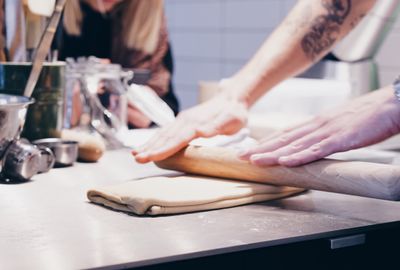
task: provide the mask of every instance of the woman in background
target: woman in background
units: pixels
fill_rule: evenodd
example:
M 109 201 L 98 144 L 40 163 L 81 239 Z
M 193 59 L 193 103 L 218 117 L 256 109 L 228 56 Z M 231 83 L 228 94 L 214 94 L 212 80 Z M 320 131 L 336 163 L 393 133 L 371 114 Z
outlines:
M 120 64 L 123 68 L 136 69 L 148 69 L 151 73 L 146 85 L 156 92 L 173 110 L 176 114 L 178 110 L 178 102 L 173 92 L 171 80 L 173 65 L 164 12 L 163 0 L 69 0 L 66 5 L 63 20 L 63 30 L 60 45 L 60 58 L 64 59 L 68 57 L 93 56 L 100 58 L 108 59 L 113 63 Z M 151 126 L 152 121 L 131 105 L 128 109 L 128 122 L 131 127 L 144 128 Z

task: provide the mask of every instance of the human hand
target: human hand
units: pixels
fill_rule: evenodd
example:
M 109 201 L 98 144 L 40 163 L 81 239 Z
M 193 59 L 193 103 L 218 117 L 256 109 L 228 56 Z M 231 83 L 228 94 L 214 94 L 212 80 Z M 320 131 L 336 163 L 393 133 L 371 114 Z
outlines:
M 285 166 L 297 166 L 320 159 L 336 152 L 345 151 L 370 145 L 384 140 L 395 134 L 400 132 L 400 104 L 396 99 L 393 93 L 393 88 L 390 86 L 373 92 L 349 102 L 347 105 L 325 113 L 305 123 L 289 129 L 284 130 L 266 139 L 257 146 L 242 152 L 238 155 L 243 159 L 248 160 L 254 164 L 261 166 L 273 165 L 278 164 Z
M 128 123 L 138 128 L 145 128 L 149 127 L 152 121 L 139 110 L 133 105 L 132 104 L 128 104 Z
M 144 163 L 154 161 L 162 160 L 184 148 L 192 140 L 199 137 L 211 137 L 219 134 L 230 135 L 235 133 L 241 129 L 245 124 L 247 119 L 247 106 L 242 102 L 223 94 L 219 94 L 218 96 L 212 99 L 185 111 L 181 112 L 173 123 L 162 128 L 144 145 L 136 149 L 132 152 L 137 162 Z

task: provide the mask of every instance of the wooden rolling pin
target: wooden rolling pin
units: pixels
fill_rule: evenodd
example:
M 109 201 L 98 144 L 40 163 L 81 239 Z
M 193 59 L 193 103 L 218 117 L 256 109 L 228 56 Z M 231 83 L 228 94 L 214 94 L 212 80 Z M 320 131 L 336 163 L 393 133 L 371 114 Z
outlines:
M 190 146 L 176 154 L 162 161 L 156 162 L 156 165 L 161 168 L 180 171 L 195 174 L 265 183 L 277 185 L 289 186 L 362 196 L 390 200 L 400 200 L 400 167 L 389 165 L 373 163 L 352 161 L 321 160 L 301 166 L 292 168 L 279 166 L 259 167 L 237 158 L 235 150 L 223 148 Z

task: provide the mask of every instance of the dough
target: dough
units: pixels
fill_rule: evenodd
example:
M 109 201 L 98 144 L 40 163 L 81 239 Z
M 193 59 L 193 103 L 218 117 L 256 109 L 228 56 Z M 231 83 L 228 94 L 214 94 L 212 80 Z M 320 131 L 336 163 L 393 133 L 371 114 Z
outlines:
M 116 185 L 88 190 L 87 195 L 88 199 L 92 202 L 106 206 L 116 210 L 130 212 L 140 215 L 158 215 L 184 213 L 230 207 L 257 202 L 276 199 L 295 194 L 304 191 L 304 189 L 289 187 L 280 187 L 271 185 L 240 181 L 220 179 L 196 176 L 185 175 L 174 177 L 152 177 L 144 179 L 131 181 Z

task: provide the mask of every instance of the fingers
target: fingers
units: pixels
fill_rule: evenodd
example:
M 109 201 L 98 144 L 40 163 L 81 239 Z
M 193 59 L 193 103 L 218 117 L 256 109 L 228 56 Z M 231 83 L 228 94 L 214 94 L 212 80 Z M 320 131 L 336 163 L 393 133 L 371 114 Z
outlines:
M 272 133 L 261 140 L 260 139 L 260 143 L 262 143 L 266 142 L 283 135 L 286 134 L 288 134 L 301 128 L 303 128 L 307 127 L 313 123 L 313 121 L 306 121 L 299 124 L 293 126 L 272 132 Z
M 241 152 L 239 154 L 239 158 L 246 160 L 249 160 L 251 156 L 258 154 L 267 152 L 271 152 L 289 145 L 293 142 L 300 140 L 304 136 L 308 134 L 313 134 L 316 138 L 314 139 L 320 139 L 324 137 L 322 134 L 316 134 L 312 133 L 317 130 L 323 125 L 323 121 L 311 121 L 304 124 L 287 130 L 276 134 L 267 138 L 268 139 L 263 141 L 260 145 Z M 306 140 L 311 140 L 312 143 L 312 137 L 310 138 L 306 138 Z M 304 143 L 304 141 L 300 141 L 299 143 Z
M 155 147 L 146 151 L 138 153 L 135 157 L 136 161 L 140 163 L 146 163 L 152 161 L 157 161 L 162 160 L 174 154 L 185 147 L 191 140 L 192 140 L 193 136 L 189 134 L 184 139 L 183 136 L 181 140 L 169 141 L 168 144 L 167 144 L 163 146 Z
M 151 161 L 156 161 L 161 160 L 177 152 L 189 144 L 189 142 L 198 137 L 211 137 L 220 134 L 223 126 L 224 127 L 230 124 L 217 119 L 205 125 L 196 126 L 200 123 L 190 123 L 184 119 L 179 119 L 170 127 L 161 129 L 154 137 L 142 147 L 133 152 L 137 161 L 140 163 L 145 163 Z
M 390 90 L 386 92 L 377 91 L 366 96 L 352 101 L 344 107 L 333 110 L 321 117 L 315 119 L 301 127 L 296 128 L 282 132 L 262 143 L 260 146 L 252 148 L 241 154 L 241 158 L 248 159 L 254 164 L 263 166 L 268 165 L 279 164 L 285 166 L 297 166 L 320 159 L 336 152 L 345 151 L 369 145 L 382 140 L 393 134 L 397 133 L 399 129 L 395 121 L 390 120 L 390 115 L 398 115 L 399 110 L 399 106 L 390 107 L 394 99 Z
M 140 163 L 146 163 L 152 161 L 156 161 L 164 159 L 173 154 L 177 152 L 183 148 L 192 140 L 197 137 L 197 133 L 193 128 L 186 125 L 186 122 L 181 120 L 182 121 L 176 121 L 171 125 L 167 127 L 163 128 L 154 135 L 147 143 L 131 152 L 135 157 L 136 161 Z
M 315 144 L 308 148 L 298 152 L 285 156 L 283 156 L 278 159 L 278 163 L 283 166 L 293 167 L 301 165 L 321 159 L 335 152 L 342 151 L 341 145 L 330 139 L 328 139 Z
M 220 98 L 216 101 L 212 101 L 201 104 L 186 111 L 180 113 L 174 123 L 168 126 L 163 128 L 144 145 L 136 149 L 132 152 L 138 162 L 143 163 L 160 160 L 164 159 L 180 150 L 189 144 L 189 142 L 198 137 L 211 137 L 215 135 L 222 134 L 230 135 L 236 132 L 242 128 L 247 118 L 247 109 L 239 102 L 227 102 Z
M 277 149 L 273 151 L 264 151 L 258 152 L 250 156 L 249 158 L 251 162 L 257 165 L 263 166 L 272 165 L 279 163 L 279 158 L 283 156 L 288 156 L 302 151 L 309 148 L 325 139 L 329 134 L 317 132 L 303 138 L 301 138 L 283 147 Z M 263 151 L 263 147 L 260 147 Z
M 111 60 L 107 58 L 99 58 L 101 64 L 110 64 L 111 62 Z

